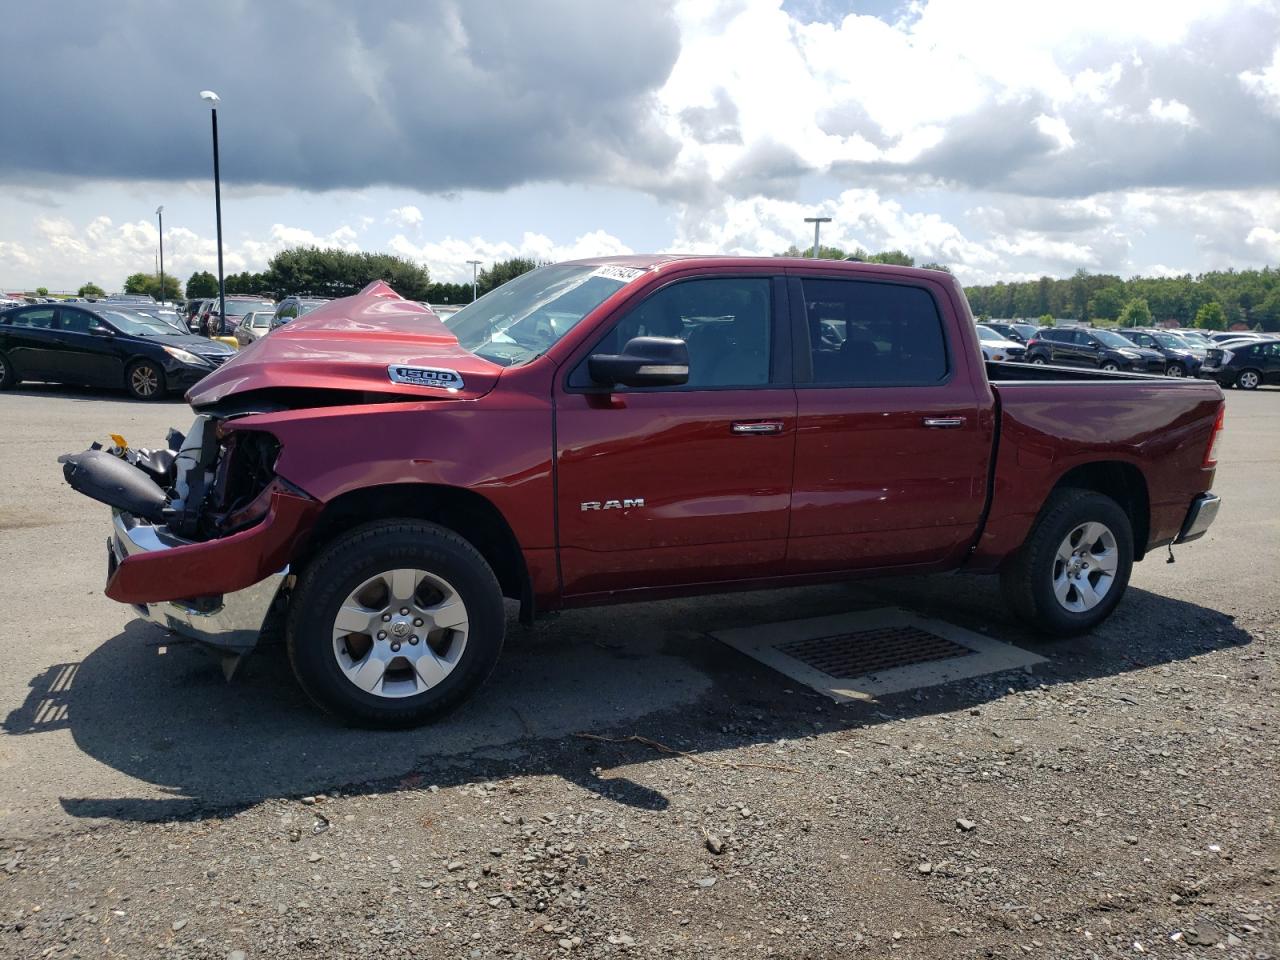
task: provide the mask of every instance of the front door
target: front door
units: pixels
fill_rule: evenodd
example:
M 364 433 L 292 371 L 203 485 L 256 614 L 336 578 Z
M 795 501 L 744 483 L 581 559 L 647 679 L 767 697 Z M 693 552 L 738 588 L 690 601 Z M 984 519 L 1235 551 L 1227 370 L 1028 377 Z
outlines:
M 618 318 L 571 367 L 556 394 L 557 498 L 563 592 L 571 596 L 777 575 L 785 553 L 795 434 L 796 394 L 790 382 L 787 324 L 781 323 L 784 282 L 763 274 L 739 273 L 731 276 L 675 280 Z M 618 353 L 630 338 L 643 335 L 681 337 L 690 353 L 690 381 L 681 387 L 601 389 L 590 380 L 585 357 L 591 353 Z
M 804 276 L 792 279 L 790 302 L 796 316 L 798 427 L 787 571 L 798 574 L 937 563 L 963 552 L 976 531 L 984 505 L 989 457 L 992 449 L 991 397 L 979 398 L 966 359 L 971 344 L 955 341 L 959 326 L 941 286 Z M 802 330 L 808 330 L 808 345 L 798 343 Z
M 60 307 L 58 325 L 62 340 L 61 367 L 67 380 L 85 385 L 120 387 L 124 382 L 123 360 L 114 342 L 114 335 L 103 321 L 85 311 L 68 307 Z

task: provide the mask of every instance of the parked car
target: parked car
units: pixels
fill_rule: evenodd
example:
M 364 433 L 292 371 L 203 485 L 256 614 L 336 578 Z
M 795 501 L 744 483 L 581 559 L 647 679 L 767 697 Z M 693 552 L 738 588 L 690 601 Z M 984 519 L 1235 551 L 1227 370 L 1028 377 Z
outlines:
M 213 337 L 223 335 L 232 337 L 242 317 L 247 313 L 267 309 L 274 310 L 276 305 L 274 301 L 258 297 L 244 296 L 226 296 L 225 301 L 225 317 L 219 316 L 219 299 L 212 298 L 201 310 L 198 321 L 199 332 L 203 335 Z
M 274 330 L 301 316 L 303 316 L 330 301 L 326 299 L 301 297 L 294 295 L 284 298 L 276 307 L 270 329 Z
M 1206 334 L 1214 343 L 1219 343 L 1230 340 L 1250 340 L 1263 339 L 1264 335 L 1256 332 L 1245 330 L 1230 330 L 1226 331 L 1211 331 Z
M 274 316 L 274 311 L 267 311 L 255 311 L 244 316 L 235 331 L 235 339 L 240 346 L 245 346 L 267 334 L 270 330 L 271 322 Z
M 1128 328 L 1115 331 L 1138 347 L 1155 351 L 1163 356 L 1166 375 L 1177 377 L 1197 375 L 1206 354 L 1203 350 L 1194 349 L 1183 340 L 1172 334 L 1163 331 Z
M 1035 333 L 1039 329 L 1037 325 L 1026 323 L 1018 323 L 998 321 L 980 321 L 979 326 L 990 328 L 1003 335 L 1005 339 L 1011 340 L 1024 345 Z
M 1210 349 L 1198 375 L 1215 381 L 1222 387 L 1236 386 L 1246 390 L 1253 390 L 1264 384 L 1280 385 L 1280 339 L 1266 339 L 1230 341 Z
M 1113 331 L 1078 327 L 1041 328 L 1027 344 L 1027 360 L 1032 363 L 1094 368 L 1106 371 L 1119 371 L 1145 373 L 1164 373 L 1164 357 L 1155 351 L 1140 348 Z
M 236 660 L 254 647 L 258 626 L 279 597 L 294 674 L 315 703 L 353 722 L 396 727 L 435 717 L 471 696 L 493 668 L 504 640 L 504 596 L 518 599 L 526 622 L 551 609 L 692 593 L 845 579 L 901 570 L 999 572 L 1012 609 L 1042 632 L 1066 636 L 1095 628 L 1121 601 L 1133 563 L 1162 546 L 1201 537 L 1219 508 L 1212 487 L 1224 397 L 1214 383 L 983 363 L 961 285 L 943 272 L 852 262 L 759 258 L 634 256 L 549 265 L 515 278 L 449 318 L 447 335 L 383 283 L 278 330 L 213 373 L 188 394 L 197 417 L 150 473 L 95 450 L 62 458 L 71 486 L 114 507 L 106 594 Z M 819 333 L 826 322 L 841 332 L 838 346 Z
M 158 399 L 170 391 L 191 387 L 235 352 L 227 347 L 184 332 L 162 319 L 115 305 L 95 305 L 22 307 L 0 313 L 0 388 L 6 388 L 24 380 L 43 381 L 87 386 L 122 387 L 137 399 Z
M 1165 331 L 1180 337 L 1191 344 L 1206 349 L 1213 345 L 1214 341 L 1202 330 L 1186 328 L 1170 328 Z
M 1026 347 L 1022 344 L 1005 337 L 992 327 L 979 324 L 976 329 L 979 337 L 979 343 L 984 359 L 988 361 L 1020 362 L 1025 359 Z
M 199 298 L 197 299 L 189 300 L 185 308 L 185 319 L 188 329 L 193 332 L 198 331 L 200 314 L 204 307 L 210 303 L 210 298 Z

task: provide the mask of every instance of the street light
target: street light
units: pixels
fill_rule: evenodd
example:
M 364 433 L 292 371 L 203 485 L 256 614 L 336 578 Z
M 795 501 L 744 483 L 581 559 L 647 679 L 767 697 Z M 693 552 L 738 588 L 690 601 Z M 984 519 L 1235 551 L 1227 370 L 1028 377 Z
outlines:
M 814 241 L 812 253 L 812 258 L 817 259 L 819 255 L 819 237 L 820 225 L 823 223 L 831 222 L 832 217 L 807 217 L 804 222 L 814 224 Z
M 473 266 L 473 303 L 477 298 L 477 270 L 482 261 L 476 260 L 470 260 L 466 262 Z
M 210 90 L 200 91 L 200 98 L 211 104 L 214 173 L 218 266 L 219 311 L 218 334 L 222 333 L 225 320 L 225 299 L 220 191 L 220 174 L 218 140 L 217 105 L 220 101 L 219 95 Z
M 163 305 L 165 299 L 164 294 L 163 245 L 163 205 L 157 207 L 156 214 L 158 218 L 159 232 L 159 281 L 160 303 Z

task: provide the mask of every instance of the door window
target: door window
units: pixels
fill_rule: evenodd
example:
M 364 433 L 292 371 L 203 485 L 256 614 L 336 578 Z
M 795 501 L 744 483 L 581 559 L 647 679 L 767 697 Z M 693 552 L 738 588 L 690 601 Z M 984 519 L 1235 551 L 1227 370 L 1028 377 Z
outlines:
M 48 329 L 53 326 L 54 308 L 45 308 L 19 311 L 13 314 L 11 322 L 14 326 L 31 327 L 41 329 Z
M 862 281 L 806 278 L 802 281 L 805 316 L 808 329 L 814 384 L 855 386 L 880 386 L 939 383 L 945 379 L 950 368 L 941 317 L 931 293 L 921 288 L 895 284 Z
M 628 341 L 637 336 L 672 337 L 684 340 L 689 351 L 689 377 L 687 385 L 654 389 L 681 390 L 761 386 L 770 383 L 772 349 L 772 280 L 766 277 L 703 278 L 677 282 L 654 293 L 621 319 L 591 351 L 595 353 L 614 354 L 622 351 Z M 570 377 L 569 386 L 590 387 L 592 383 L 585 360 Z
M 63 308 L 60 312 L 59 326 L 63 330 L 80 333 L 88 334 L 94 322 L 94 318 L 89 314 L 83 311 Z

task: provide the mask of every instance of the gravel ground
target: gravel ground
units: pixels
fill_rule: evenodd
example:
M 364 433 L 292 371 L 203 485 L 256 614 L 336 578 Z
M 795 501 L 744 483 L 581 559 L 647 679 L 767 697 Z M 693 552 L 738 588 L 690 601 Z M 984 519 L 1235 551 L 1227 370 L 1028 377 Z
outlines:
M 829 956 L 968 957 L 1280 957 L 1277 668 L 1280 521 L 1268 492 L 1280 466 L 1280 394 L 1231 392 L 1218 491 L 1227 498 L 1222 517 L 1206 539 L 1138 566 L 1128 599 L 1096 635 L 1055 645 L 1037 643 L 1008 619 L 991 581 L 962 577 L 885 581 L 564 613 L 529 633 L 513 626 L 503 663 L 481 700 L 447 721 L 408 735 L 341 730 L 313 713 L 290 684 L 280 649 L 261 650 L 229 686 L 208 658 L 101 598 L 103 511 L 62 489 L 51 458 L 118 424 L 157 435 L 188 418 L 180 404 L 146 407 L 95 394 L 38 388 L 0 397 L 6 456 L 0 463 L 0 558 L 11 575 L 0 588 L 0 957 L 288 957 Z M 903 605 L 1037 651 L 1047 664 L 839 707 L 709 639 L 712 630 L 889 604 Z M 34 603 L 49 592 L 75 605 Z

